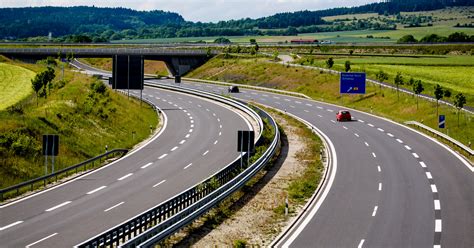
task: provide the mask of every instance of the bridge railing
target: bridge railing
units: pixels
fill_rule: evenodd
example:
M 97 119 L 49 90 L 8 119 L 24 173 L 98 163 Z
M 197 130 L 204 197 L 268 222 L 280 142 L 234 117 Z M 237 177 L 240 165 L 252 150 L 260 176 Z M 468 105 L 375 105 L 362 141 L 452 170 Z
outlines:
M 122 156 L 129 151 L 126 149 L 114 149 L 98 156 L 94 157 L 72 166 L 63 169 L 53 173 L 18 184 L 0 190 L 0 201 L 3 201 L 4 199 L 16 197 L 28 191 L 32 191 L 39 188 L 45 188 L 48 184 L 52 182 L 56 182 L 62 178 L 67 177 L 70 175 L 75 174 L 82 171 L 87 171 L 87 170 L 95 167 L 95 163 L 99 164 L 103 161 L 110 158 L 118 155 Z
M 168 49 L 158 48 L 160 49 L 152 48 L 83 48 L 0 48 L 0 54 L 9 55 L 32 55 L 55 56 L 62 55 L 60 56 L 65 56 L 69 54 L 76 56 L 111 55 L 109 56 L 118 55 L 138 55 L 161 56 L 159 55 L 168 56 L 200 56 L 215 55 L 219 53 L 216 51 L 210 51 L 199 49 Z
M 279 133 L 277 125 L 273 118 L 261 110 L 254 111 L 245 106 L 246 111 L 250 111 L 262 118 L 267 119 L 269 124 L 273 127 L 274 133 L 270 146 L 256 162 L 249 166 L 245 164 L 242 168 L 239 157 L 222 169 L 201 182 L 160 204 L 114 227 L 76 246 L 77 247 L 113 247 L 118 246 L 133 247 L 145 241 L 154 243 L 172 234 L 200 216 L 243 185 L 259 171 L 271 158 L 276 151 L 279 144 Z M 234 107 L 244 108 L 244 104 L 215 94 L 205 93 L 213 97 L 218 98 L 222 101 L 233 102 Z M 180 87 L 173 87 L 178 90 L 204 94 L 203 92 L 196 90 L 185 90 Z M 260 134 L 257 139 L 256 146 L 262 144 L 264 137 Z M 265 124 L 260 119 L 259 123 L 262 133 Z M 162 85 L 158 87 L 169 88 L 170 86 Z

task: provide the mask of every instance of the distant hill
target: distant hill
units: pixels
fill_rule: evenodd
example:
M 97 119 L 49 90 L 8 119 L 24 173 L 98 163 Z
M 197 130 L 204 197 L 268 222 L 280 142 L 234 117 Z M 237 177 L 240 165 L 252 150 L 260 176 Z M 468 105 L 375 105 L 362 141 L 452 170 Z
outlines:
M 398 13 L 402 11 L 421 11 L 438 9 L 450 6 L 474 6 L 474 1 L 470 0 L 384 0 L 386 1 L 349 8 L 337 8 L 315 11 L 301 11 L 290 13 L 281 13 L 262 18 L 221 21 L 217 23 L 186 22 L 183 17 L 176 13 L 160 11 L 139 11 L 122 8 L 70 7 L 0 8 L 0 39 L 8 39 L 19 40 L 31 37 L 40 37 L 38 41 L 45 41 L 46 37 L 51 32 L 56 42 L 104 42 L 112 40 L 184 37 L 228 36 L 255 35 L 294 35 L 298 33 L 337 31 L 346 30 L 362 30 L 367 29 L 388 30 L 397 28 L 393 23 L 357 23 L 353 25 L 335 28 L 328 25 L 322 27 L 323 24 L 332 24 L 325 21 L 321 17 L 351 14 L 369 13 L 390 14 Z
M 71 7 L 31 7 L 27 8 L 4 8 L 0 9 L 0 36 L 7 37 L 21 38 L 37 36 L 47 36 L 50 31 L 55 36 L 60 36 L 72 34 L 76 34 L 102 32 L 108 30 L 118 30 L 135 29 L 147 26 L 160 26 L 168 24 L 180 24 L 184 22 L 183 17 L 176 13 L 160 11 L 139 11 L 122 8 Z

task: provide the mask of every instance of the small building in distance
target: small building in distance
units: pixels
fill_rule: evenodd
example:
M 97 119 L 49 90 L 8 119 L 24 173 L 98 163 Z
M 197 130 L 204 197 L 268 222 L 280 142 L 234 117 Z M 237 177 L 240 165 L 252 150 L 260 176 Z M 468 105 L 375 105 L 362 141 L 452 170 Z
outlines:
M 290 41 L 292 45 L 293 44 L 315 44 L 319 42 L 317 39 L 294 39 Z

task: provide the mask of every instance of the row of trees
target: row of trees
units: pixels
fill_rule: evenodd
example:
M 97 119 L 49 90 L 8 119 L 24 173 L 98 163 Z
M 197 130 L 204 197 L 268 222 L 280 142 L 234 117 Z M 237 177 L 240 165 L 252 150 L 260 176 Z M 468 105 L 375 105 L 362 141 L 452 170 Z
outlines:
M 396 76 L 394 77 L 393 82 L 395 84 L 397 92 L 397 101 L 400 97 L 400 86 L 405 84 L 411 86 L 413 91 L 416 96 L 417 101 L 417 110 L 419 106 L 418 101 L 419 96 L 425 89 L 421 80 L 412 78 L 405 82 L 403 76 L 401 72 L 397 72 Z M 438 83 L 434 88 L 434 94 L 436 101 L 436 114 L 438 117 L 439 113 L 438 106 L 439 108 L 439 102 L 443 97 L 450 98 L 452 94 L 450 90 L 446 88 L 442 88 Z M 459 123 L 459 111 L 463 108 L 466 101 L 466 97 L 461 93 L 457 93 L 454 98 L 453 105 L 457 108 L 458 112 L 458 125 Z M 378 82 L 384 83 L 389 77 L 387 73 L 380 69 L 376 74 L 376 78 Z M 334 61 L 332 57 L 331 57 L 326 60 L 326 65 L 329 69 L 333 67 Z M 345 72 L 349 72 L 351 69 L 351 65 L 350 61 L 345 61 L 344 68 Z M 379 84 L 380 90 L 382 89 L 382 84 Z
M 38 98 L 41 97 L 47 98 L 48 93 L 52 86 L 52 82 L 55 77 L 55 72 L 53 68 L 49 67 L 46 70 L 39 73 L 31 80 L 33 90 L 35 91 L 37 100 L 37 106 L 38 104 Z
M 463 32 L 454 32 L 447 37 L 436 35 L 438 34 L 433 34 L 427 35 L 422 38 L 418 41 L 413 35 L 406 35 L 400 38 L 397 42 L 398 43 L 435 43 L 456 42 L 474 42 L 474 35 L 469 36 Z

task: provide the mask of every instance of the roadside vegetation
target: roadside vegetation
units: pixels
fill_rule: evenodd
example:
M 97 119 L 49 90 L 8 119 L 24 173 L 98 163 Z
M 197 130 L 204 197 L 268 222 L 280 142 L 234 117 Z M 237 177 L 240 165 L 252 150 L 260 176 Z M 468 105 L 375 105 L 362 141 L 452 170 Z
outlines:
M 72 165 L 105 152 L 105 145 L 110 150 L 116 148 L 131 148 L 136 144 L 150 135 L 150 126 L 156 127 L 158 122 L 157 116 L 154 110 L 146 104 L 142 104 L 133 99 L 127 100 L 127 97 L 109 89 L 102 82 L 66 68 L 62 77 L 61 65 L 49 64 L 49 70 L 44 62 L 36 64 L 24 64 L 19 62 L 2 59 L 6 62 L 1 64 L 15 67 L 22 67 L 34 72 L 37 76 L 30 76 L 29 87 L 29 96 L 6 109 L 0 111 L 0 178 L 0 188 L 2 188 L 44 175 L 44 158 L 41 153 L 42 139 L 42 134 L 59 134 L 60 138 L 59 156 L 55 160 L 55 169 L 58 170 Z M 40 75 L 52 70 L 54 78 L 38 89 L 38 98 L 33 90 L 32 84 Z
M 413 85 L 413 80 L 422 80 L 425 90 L 423 94 L 434 96 L 434 87 L 438 84 L 444 88 L 450 90 L 453 95 L 442 99 L 452 102 L 454 96 L 458 93 L 462 93 L 467 97 L 467 106 L 474 106 L 474 88 L 471 83 L 474 82 L 474 75 L 472 71 L 474 67 L 474 60 L 472 56 L 464 55 L 466 56 L 444 56 L 408 57 L 404 56 L 394 57 L 393 56 L 387 57 L 383 55 L 367 57 L 363 57 L 355 55 L 345 55 L 333 56 L 329 55 L 323 56 L 310 56 L 306 55 L 294 63 L 299 64 L 327 68 L 327 60 L 332 58 L 334 62 L 332 69 L 340 71 L 345 71 L 345 62 L 350 60 L 351 72 L 366 72 L 368 78 L 377 79 L 377 74 L 381 71 L 385 72 L 388 77 L 384 82 L 395 85 L 395 78 L 398 72 L 403 78 L 400 87 L 411 90 Z
M 0 111 L 4 110 L 9 107 L 20 101 L 28 96 L 33 92 L 30 80 L 34 77 L 35 73 L 22 67 L 7 64 L 0 62 Z
M 294 67 L 269 62 L 270 58 L 241 57 L 231 56 L 227 58 L 221 56 L 212 59 L 206 64 L 190 73 L 188 77 L 242 84 L 255 85 L 304 93 L 314 99 L 341 105 L 379 115 L 400 122 L 415 120 L 436 129 L 438 123 L 436 102 L 430 102 L 416 97 L 401 93 L 398 99 L 396 90 L 387 89 L 368 83 L 365 95 L 349 96 L 340 96 L 339 91 L 339 77 L 319 70 Z M 459 126 L 457 122 L 458 112 L 456 108 L 446 106 L 441 104 L 439 108 L 439 114 L 446 114 L 447 129 L 442 131 L 467 145 L 474 139 L 473 116 L 464 112 L 460 115 Z M 422 80 L 425 89 L 424 93 L 432 94 L 434 90 L 430 85 Z M 472 87 L 468 87 L 464 89 L 460 89 L 459 92 L 468 95 Z M 456 95 L 456 92 L 452 92 L 452 96 Z M 403 77 L 409 80 L 410 76 Z M 351 63 L 351 67 L 357 66 Z M 367 64 L 366 68 L 371 67 Z

